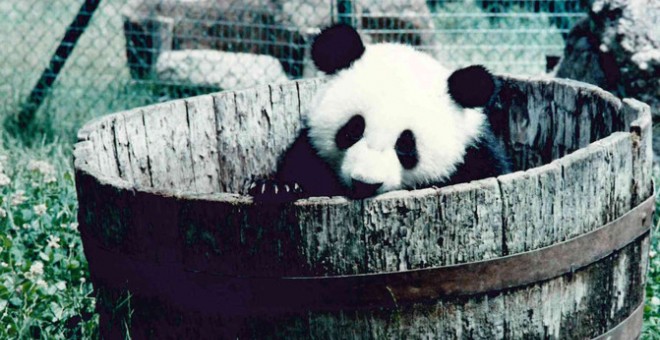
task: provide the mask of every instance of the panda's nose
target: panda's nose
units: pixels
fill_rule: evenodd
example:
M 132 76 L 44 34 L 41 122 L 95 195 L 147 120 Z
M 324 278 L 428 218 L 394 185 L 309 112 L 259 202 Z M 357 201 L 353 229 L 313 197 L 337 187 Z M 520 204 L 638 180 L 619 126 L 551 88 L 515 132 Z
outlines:
M 367 183 L 356 179 L 352 179 L 352 196 L 355 198 L 363 198 L 373 196 L 376 192 L 383 184 L 382 182 L 378 183 Z

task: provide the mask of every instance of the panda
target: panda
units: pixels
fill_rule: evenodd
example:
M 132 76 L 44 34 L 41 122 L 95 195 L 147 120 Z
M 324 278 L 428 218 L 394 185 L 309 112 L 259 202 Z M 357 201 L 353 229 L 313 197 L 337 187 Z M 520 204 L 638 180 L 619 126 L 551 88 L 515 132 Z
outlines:
M 304 127 L 294 142 L 281 157 L 276 173 L 271 177 L 254 181 L 248 191 L 256 201 L 288 201 L 311 196 L 346 196 L 356 200 L 395 190 L 450 185 L 510 173 L 510 162 L 499 142 L 494 135 L 487 116 L 481 110 L 494 96 L 498 82 L 484 67 L 476 65 L 450 72 L 430 56 L 406 45 L 383 43 L 365 46 L 359 35 L 350 25 L 337 24 L 321 31 L 312 44 L 311 55 L 316 67 L 331 77 L 317 93 L 305 118 Z

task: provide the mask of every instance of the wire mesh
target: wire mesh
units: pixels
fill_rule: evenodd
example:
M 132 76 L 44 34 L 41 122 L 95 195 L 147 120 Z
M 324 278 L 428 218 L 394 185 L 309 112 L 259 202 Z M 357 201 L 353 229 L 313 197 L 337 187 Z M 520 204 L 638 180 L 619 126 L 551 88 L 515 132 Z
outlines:
M 40 110 L 63 129 L 74 129 L 79 122 L 100 114 L 179 97 L 220 90 L 245 88 L 261 84 L 319 75 L 309 58 L 309 46 L 314 35 L 323 27 L 334 22 L 347 22 L 358 28 L 367 42 L 396 42 L 414 45 L 452 67 L 478 63 L 487 65 L 496 72 L 527 74 L 544 73 L 546 66 L 546 57 L 561 54 L 566 36 L 571 26 L 586 14 L 579 0 L 434 0 L 123 0 L 102 0 L 52 88 Z M 0 45 L 0 116 L 16 114 L 49 64 L 57 47 L 84 0 L 0 0 Z

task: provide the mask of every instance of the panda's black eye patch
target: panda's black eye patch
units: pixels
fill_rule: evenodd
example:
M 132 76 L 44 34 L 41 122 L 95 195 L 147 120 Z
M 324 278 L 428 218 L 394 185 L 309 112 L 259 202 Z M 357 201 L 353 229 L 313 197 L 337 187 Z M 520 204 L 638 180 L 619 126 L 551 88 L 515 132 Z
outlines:
M 404 168 L 409 170 L 415 167 L 419 161 L 416 147 L 416 143 L 414 135 L 411 130 L 406 130 L 401 133 L 395 145 L 395 150 L 398 158 L 401 164 Z
M 360 115 L 355 115 L 338 131 L 335 137 L 335 142 L 338 148 L 343 150 L 347 149 L 353 145 L 362 138 L 365 128 L 365 122 L 364 118 Z

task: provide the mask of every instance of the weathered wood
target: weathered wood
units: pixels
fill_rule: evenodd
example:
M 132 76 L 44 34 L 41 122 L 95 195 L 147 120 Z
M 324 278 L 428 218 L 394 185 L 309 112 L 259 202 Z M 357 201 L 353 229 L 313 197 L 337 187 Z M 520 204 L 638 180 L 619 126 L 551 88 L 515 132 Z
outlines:
M 272 131 L 271 119 L 272 113 L 272 106 L 270 102 L 270 90 L 268 86 L 262 86 L 252 90 L 229 93 L 215 97 L 216 116 L 218 140 L 218 152 L 220 156 L 222 187 L 228 192 L 242 192 L 251 181 L 257 176 L 267 174 L 275 168 L 278 155 L 269 152 L 269 146 L 284 148 L 282 141 L 283 131 Z M 260 155 L 254 158 L 253 155 Z
M 117 177 L 119 173 L 118 172 L 117 164 L 114 146 L 114 137 L 112 133 L 112 129 L 113 121 L 111 116 L 110 118 L 99 123 L 98 129 L 90 132 L 88 136 L 89 139 L 92 143 L 94 151 L 94 155 L 97 159 L 98 164 L 98 168 L 102 171 L 104 175 L 111 177 Z
M 298 93 L 299 103 L 299 108 L 301 115 L 304 115 L 311 106 L 313 99 L 314 95 L 320 90 L 324 90 L 323 86 L 324 80 L 322 79 L 313 79 L 313 80 L 301 82 L 297 82 Z
M 189 123 L 187 119 L 187 110 L 183 99 L 145 107 L 143 113 L 146 141 L 148 146 L 151 175 L 151 180 L 154 188 L 163 190 L 186 191 L 194 191 L 195 186 L 194 181 L 195 176 L 190 151 Z
M 169 301 L 135 295 L 131 299 L 132 306 L 150 305 L 157 303 L 165 318 L 176 323 L 164 322 L 152 313 L 136 310 L 131 316 L 133 334 L 137 336 L 179 334 L 183 336 L 208 338 L 238 334 L 241 338 L 333 338 L 351 336 L 358 338 L 403 338 L 407 337 L 470 338 L 488 339 L 503 338 L 591 338 L 606 331 L 625 319 L 643 300 L 642 278 L 645 274 L 640 261 L 646 254 L 643 247 L 635 244 L 586 269 L 576 271 L 573 275 L 559 278 L 522 289 L 458 300 L 440 300 L 429 303 L 390 309 L 326 312 L 292 313 L 279 316 L 242 318 L 220 317 L 202 313 L 181 314 L 179 306 Z M 209 289 L 204 297 L 209 298 L 213 296 L 213 291 Z M 111 310 L 103 310 L 109 320 Z M 190 326 L 202 324 L 204 328 Z M 617 305 L 617 300 L 625 303 Z M 178 316 L 171 320 L 173 314 Z
M 126 146 L 126 151 L 128 154 L 128 158 L 132 175 L 136 188 L 148 188 L 153 186 L 151 164 L 149 158 L 149 146 L 147 143 L 147 135 L 145 129 L 144 112 L 141 108 L 136 110 L 125 112 L 122 114 L 124 127 L 128 143 Z M 123 154 L 124 151 L 120 148 Z
M 79 140 L 79 142 L 75 144 L 73 152 L 74 160 L 74 166 L 78 169 L 89 169 L 91 171 L 99 173 L 98 164 L 92 155 L 94 146 L 92 141 L 88 140 Z
M 303 81 L 199 97 L 119 113 L 91 123 L 81 130 L 74 154 L 80 210 L 79 221 L 92 275 L 98 290 L 102 322 L 112 323 L 113 304 L 127 287 L 131 290 L 133 311 L 131 329 L 136 338 L 141 336 L 327 338 L 361 337 L 370 338 L 428 337 L 453 338 L 592 338 L 611 329 L 631 314 L 643 299 L 649 239 L 646 234 L 602 260 L 564 276 L 500 292 L 459 298 L 438 297 L 421 304 L 399 304 L 394 293 L 386 308 L 371 310 L 295 311 L 274 315 L 250 315 L 252 305 L 238 305 L 231 293 L 234 277 L 324 276 L 369 274 L 435 267 L 491 259 L 551 246 L 595 229 L 623 215 L 651 194 L 650 161 L 651 136 L 649 107 L 627 99 L 622 102 L 596 88 L 569 81 L 503 78 L 504 87 L 491 112 L 505 117 L 506 125 L 494 126 L 522 172 L 448 187 L 394 192 L 363 200 L 334 197 L 309 198 L 284 205 L 259 205 L 243 194 L 251 179 L 274 172 L 278 156 L 294 140 L 315 93 L 323 88 L 322 80 Z M 236 308 L 249 315 L 225 314 Z M 109 337 L 113 330 L 101 330 Z
M 368 232 L 364 226 L 362 210 L 362 202 L 349 200 L 341 197 L 327 199 L 307 199 L 296 203 L 295 217 L 301 231 L 301 251 L 311 272 L 316 275 L 347 274 L 365 273 L 369 269 L 367 252 Z
M 130 144 L 127 133 L 125 118 L 123 113 L 119 113 L 114 115 L 112 130 L 115 147 L 115 154 L 120 179 L 121 178 L 131 183 L 134 183 L 133 172 L 131 165 L 129 146 Z
M 218 177 L 220 172 L 217 151 L 216 117 L 213 107 L 214 104 L 212 96 L 201 96 L 185 101 L 187 110 L 187 120 L 189 123 L 189 130 L 190 150 L 192 158 L 192 170 L 195 177 L 195 193 L 209 193 L 220 192 L 220 181 Z
M 488 259 L 503 256 L 502 245 L 502 221 L 501 210 L 502 204 L 497 181 L 493 179 L 488 179 L 479 181 L 442 188 L 439 192 L 439 204 L 440 214 L 436 225 L 429 226 L 429 232 L 422 235 L 424 240 L 429 236 L 430 250 L 428 254 L 429 258 L 425 266 L 447 265 Z
M 565 234 L 560 220 L 562 215 L 561 188 L 561 166 L 555 162 L 548 165 L 523 172 L 518 172 L 498 177 L 502 195 L 504 227 L 505 254 L 512 254 L 531 250 L 550 245 L 560 240 L 560 235 Z
M 492 115 L 506 118 L 508 122 L 503 126 L 495 125 L 509 151 L 512 155 L 514 168 L 523 170 L 548 163 L 587 145 L 616 131 L 622 131 L 628 128 L 622 114 L 620 100 L 608 93 L 596 87 L 568 80 L 560 80 L 539 79 L 520 81 L 525 78 L 503 78 L 502 88 L 493 106 L 490 110 Z
M 652 177 L 652 164 L 653 160 L 652 139 L 652 118 L 649 106 L 633 99 L 624 99 L 624 110 L 629 116 L 636 117 L 630 126 L 630 130 L 633 134 L 633 170 L 634 174 L 633 191 L 633 204 L 640 202 L 653 191 L 651 183 Z

